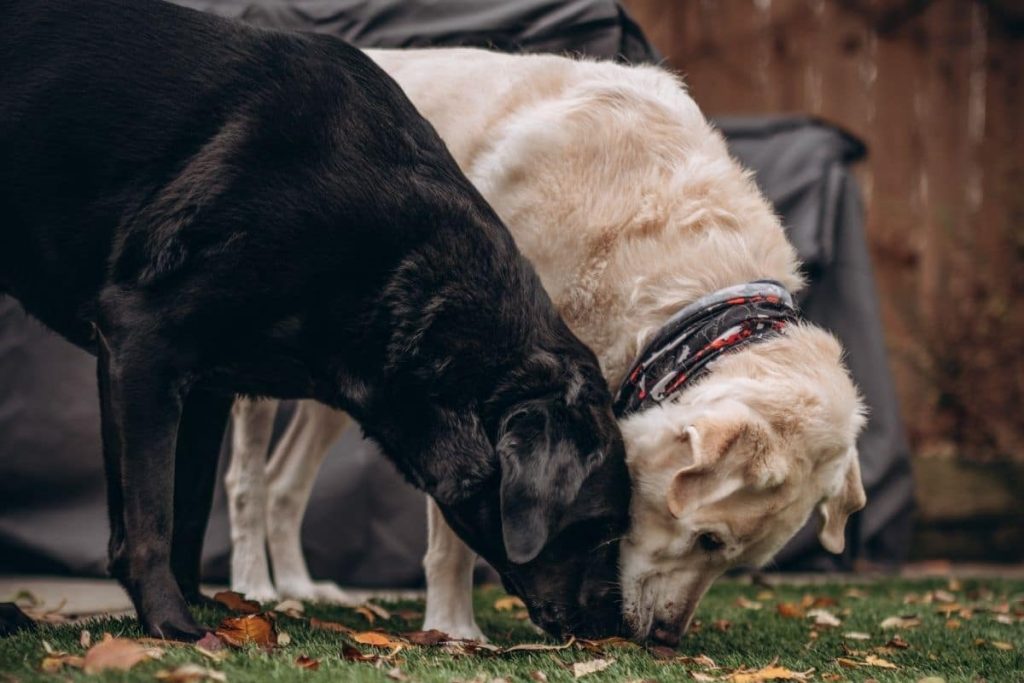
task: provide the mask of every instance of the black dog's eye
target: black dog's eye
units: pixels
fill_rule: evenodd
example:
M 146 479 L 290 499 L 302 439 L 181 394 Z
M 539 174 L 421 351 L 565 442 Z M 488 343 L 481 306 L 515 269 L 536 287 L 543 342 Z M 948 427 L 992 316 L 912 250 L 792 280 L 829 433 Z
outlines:
M 697 539 L 697 542 L 704 551 L 711 552 L 715 552 L 722 549 L 725 545 L 721 538 L 715 534 L 710 532 L 700 534 Z

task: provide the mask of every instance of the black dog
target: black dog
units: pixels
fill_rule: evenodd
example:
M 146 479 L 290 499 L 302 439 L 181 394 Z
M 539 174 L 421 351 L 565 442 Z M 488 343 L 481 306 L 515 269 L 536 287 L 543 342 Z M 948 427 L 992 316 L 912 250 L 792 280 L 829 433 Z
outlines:
M 175 639 L 201 636 L 185 605 L 198 597 L 198 563 L 225 420 L 235 394 L 316 399 L 351 413 L 413 483 L 430 493 L 468 544 L 492 563 L 541 624 L 552 631 L 610 632 L 619 629 L 616 540 L 627 524 L 629 480 L 608 392 L 594 357 L 567 329 L 499 219 L 461 173 L 438 137 L 389 78 L 358 50 L 329 37 L 259 30 L 151 0 L 2 0 L 0 18 L 0 289 L 16 297 L 32 315 L 97 357 L 111 527 L 110 570 L 125 586 L 148 633 Z

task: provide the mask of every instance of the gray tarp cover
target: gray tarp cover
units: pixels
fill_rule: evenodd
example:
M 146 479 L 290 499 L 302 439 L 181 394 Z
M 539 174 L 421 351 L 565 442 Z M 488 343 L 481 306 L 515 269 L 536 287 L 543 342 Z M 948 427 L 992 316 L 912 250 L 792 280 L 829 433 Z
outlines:
M 871 423 L 859 446 L 870 505 L 853 523 L 847 555 L 837 562 L 818 548 L 812 529 L 806 529 L 780 554 L 779 567 L 845 567 L 854 558 L 896 562 L 906 554 L 912 499 L 908 456 L 885 354 L 857 187 L 847 167 L 864 153 L 859 142 L 824 124 L 802 118 L 719 120 L 737 157 L 757 172 L 758 182 L 778 209 L 812 277 L 803 304 L 807 317 L 836 331 L 849 351 L 849 362 L 871 408 Z M 93 359 L 26 317 L 14 299 L 0 298 L 0 571 L 104 575 L 107 530 Z M 601 57 L 625 56 L 628 61 L 652 61 L 658 58 L 629 17 L 612 0 L 412 0 L 315 0 L 287 3 L 191 0 L 183 4 L 260 24 L 329 32 L 365 46 L 480 45 L 510 50 L 571 52 Z M 360 586 L 407 586 L 422 583 L 420 560 L 426 539 L 423 496 L 408 487 L 373 447 L 352 430 L 333 449 L 318 479 L 303 528 L 303 540 L 313 575 Z M 204 572 L 208 580 L 226 580 L 229 546 L 223 491 L 219 489 L 206 543 Z

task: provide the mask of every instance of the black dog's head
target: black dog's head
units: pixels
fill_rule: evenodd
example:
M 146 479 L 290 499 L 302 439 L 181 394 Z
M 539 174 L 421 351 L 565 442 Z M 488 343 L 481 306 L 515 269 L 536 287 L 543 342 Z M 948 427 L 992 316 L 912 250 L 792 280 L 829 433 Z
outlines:
M 438 502 L 452 528 L 499 572 L 507 589 L 524 600 L 533 621 L 556 636 L 572 633 L 583 636 L 610 635 L 621 630 L 621 600 L 618 588 L 618 540 L 627 529 L 630 488 L 621 438 L 611 410 L 611 398 L 594 357 L 579 344 L 556 353 L 538 352 L 496 386 L 479 419 L 459 420 L 458 428 L 446 430 L 429 460 L 444 468 L 423 484 Z

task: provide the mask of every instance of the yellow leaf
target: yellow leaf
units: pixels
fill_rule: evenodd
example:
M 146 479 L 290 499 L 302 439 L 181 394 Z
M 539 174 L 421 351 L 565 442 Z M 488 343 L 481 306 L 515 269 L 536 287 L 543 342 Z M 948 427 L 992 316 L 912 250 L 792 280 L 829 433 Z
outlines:
M 356 641 L 361 644 L 379 647 L 390 647 L 397 644 L 386 635 L 382 633 L 373 631 L 353 633 L 351 637 Z
M 525 609 L 525 605 L 521 599 L 515 596 L 507 596 L 496 600 L 493 606 L 496 611 L 511 611 L 515 609 Z

